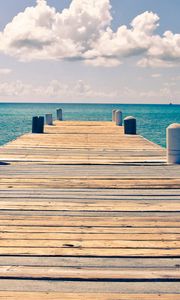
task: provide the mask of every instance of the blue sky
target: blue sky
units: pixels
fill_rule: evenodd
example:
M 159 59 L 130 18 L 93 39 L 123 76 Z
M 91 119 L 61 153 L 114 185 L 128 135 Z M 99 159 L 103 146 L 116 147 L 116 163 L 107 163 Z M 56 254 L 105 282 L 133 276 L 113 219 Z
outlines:
M 7 0 L 0 3 L 0 101 L 16 101 L 74 102 L 91 103 L 95 102 L 124 103 L 167 103 L 171 100 L 175 103 L 180 103 L 180 90 L 179 86 L 180 74 L 180 23 L 179 19 L 180 5 L 179 0 L 98 0 L 54 0 L 44 1 L 22 0 L 18 1 Z M 62 10 L 66 8 L 66 13 Z

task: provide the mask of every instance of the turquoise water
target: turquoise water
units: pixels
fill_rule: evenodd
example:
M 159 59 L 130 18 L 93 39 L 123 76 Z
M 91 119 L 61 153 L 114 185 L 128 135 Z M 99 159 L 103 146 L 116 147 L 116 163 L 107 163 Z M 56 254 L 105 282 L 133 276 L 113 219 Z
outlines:
M 137 132 L 150 140 L 159 144 L 165 147 L 166 141 L 166 127 L 172 123 L 180 123 L 180 105 L 154 105 L 110 104 L 50 104 L 38 103 L 34 104 L 30 103 L 25 103 L 21 104 L 17 103 L 0 103 L 0 146 L 14 139 L 18 136 L 23 134 L 23 133 L 31 131 L 31 124 L 32 116 L 43 115 L 46 113 L 51 113 L 55 116 L 57 108 L 62 108 L 65 121 L 66 120 L 111 120 L 111 111 L 114 109 L 119 109 L 123 111 L 124 116 L 132 115 L 137 118 Z

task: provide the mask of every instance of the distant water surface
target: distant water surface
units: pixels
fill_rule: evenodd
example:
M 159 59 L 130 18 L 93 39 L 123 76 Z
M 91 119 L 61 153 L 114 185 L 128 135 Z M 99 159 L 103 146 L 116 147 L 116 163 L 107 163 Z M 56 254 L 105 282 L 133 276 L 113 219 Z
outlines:
M 31 130 L 32 116 L 39 115 L 43 115 L 46 113 L 53 113 L 55 119 L 55 117 L 57 108 L 63 108 L 63 115 L 65 120 L 82 120 L 111 121 L 112 109 L 119 109 L 123 111 L 124 117 L 131 115 L 137 118 L 137 127 L 138 133 L 150 140 L 160 145 L 165 146 L 166 144 L 166 127 L 172 123 L 180 123 L 180 105 L 151 105 L 143 104 L 145 105 L 133 104 L 67 104 L 29 103 L 0 103 L 0 146 Z

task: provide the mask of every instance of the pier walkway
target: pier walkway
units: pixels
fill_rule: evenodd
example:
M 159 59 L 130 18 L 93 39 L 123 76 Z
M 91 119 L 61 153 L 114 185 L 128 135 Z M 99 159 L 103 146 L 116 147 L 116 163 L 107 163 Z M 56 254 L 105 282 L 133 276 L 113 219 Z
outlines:
M 174 300 L 180 299 L 180 165 L 166 165 L 165 150 L 138 135 L 124 135 L 122 127 L 110 122 L 98 122 L 56 121 L 53 126 L 45 126 L 45 134 L 26 134 L 0 148 L 0 299 L 29 300 L 122 300 L 149 300 L 153 299 Z

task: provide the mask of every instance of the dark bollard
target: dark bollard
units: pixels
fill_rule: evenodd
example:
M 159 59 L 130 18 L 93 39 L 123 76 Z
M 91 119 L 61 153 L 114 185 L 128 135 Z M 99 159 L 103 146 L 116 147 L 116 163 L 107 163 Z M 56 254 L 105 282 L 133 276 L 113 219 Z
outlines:
M 32 118 L 32 133 L 44 133 L 44 117 L 42 116 L 36 117 L 38 116 Z
M 57 109 L 57 120 L 62 121 L 62 109 Z
M 124 132 L 125 134 L 136 135 L 136 119 L 134 117 L 130 116 L 128 118 L 127 116 L 124 120 Z
M 37 133 L 44 133 L 44 118 L 45 117 L 41 116 L 39 118 L 39 124 L 38 129 L 39 127 L 39 132 Z
M 38 123 L 38 119 L 40 119 L 36 116 L 37 117 L 33 117 L 32 120 L 32 133 L 37 133 Z

